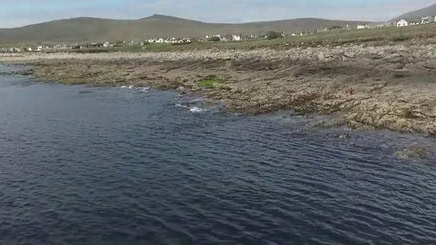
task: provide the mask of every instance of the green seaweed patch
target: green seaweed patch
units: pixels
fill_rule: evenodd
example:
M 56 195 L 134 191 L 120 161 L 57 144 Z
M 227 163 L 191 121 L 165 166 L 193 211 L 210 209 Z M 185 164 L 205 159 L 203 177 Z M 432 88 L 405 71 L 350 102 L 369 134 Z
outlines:
M 210 75 L 208 76 L 207 76 L 198 81 L 198 86 L 204 88 L 216 88 L 218 84 L 224 82 L 224 80 L 220 78 L 215 75 Z

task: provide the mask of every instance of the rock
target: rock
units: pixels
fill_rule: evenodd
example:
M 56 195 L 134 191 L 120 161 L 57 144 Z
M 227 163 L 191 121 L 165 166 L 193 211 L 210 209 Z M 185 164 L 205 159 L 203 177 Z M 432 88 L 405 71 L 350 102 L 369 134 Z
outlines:
M 320 61 L 325 61 L 326 59 L 324 53 L 320 52 L 318 55 L 319 56 L 317 56 Z
M 147 86 L 163 89 L 178 89 L 182 93 L 196 92 L 217 99 L 229 99 L 229 108 L 236 111 L 256 114 L 284 109 L 293 109 L 297 112 L 306 113 L 318 112 L 328 114 L 339 112 L 340 119 L 326 122 L 318 122 L 312 126 L 328 128 L 347 125 L 352 128 L 382 128 L 404 132 L 418 132 L 436 136 L 436 84 L 434 80 L 436 69 L 436 43 L 428 46 L 416 45 L 406 47 L 395 44 L 391 46 L 377 46 L 348 44 L 339 46 L 307 45 L 282 49 L 270 49 L 230 50 L 218 48 L 203 50 L 157 53 L 153 52 L 94 54 L 55 53 L 1 58 L 0 62 L 25 62 L 30 61 L 36 77 L 48 80 L 72 84 L 80 82 L 101 86 L 106 85 L 111 86 L 131 84 L 142 87 Z M 199 90 L 194 81 L 212 72 L 224 76 L 229 76 L 228 83 L 219 84 L 208 90 Z M 397 155 L 411 155 L 406 151 L 399 151 Z M 345 139 L 350 135 L 342 134 L 338 138 Z
M 432 70 L 436 69 L 436 60 L 433 60 L 429 61 L 423 64 L 423 67 L 427 69 Z
M 395 54 L 392 54 L 384 58 L 383 60 L 387 62 L 394 63 L 399 63 L 403 61 L 403 56 L 397 53 L 393 53 Z
M 394 65 L 394 69 L 400 70 L 404 69 L 405 65 L 406 64 L 401 63 L 397 63 Z
M 350 51 L 346 52 L 342 55 L 347 58 L 352 58 L 356 57 L 356 54 L 354 52 Z
M 331 128 L 338 127 L 346 125 L 346 121 L 344 119 L 340 118 L 334 118 L 336 119 L 327 120 L 323 120 L 317 121 L 308 125 L 311 127 L 318 128 Z
M 344 134 L 339 134 L 338 137 L 340 139 L 351 139 L 351 137 L 352 137 L 350 133 L 342 133 Z
M 430 157 L 430 151 L 429 147 L 416 145 L 418 146 L 413 146 L 409 148 L 403 149 L 405 150 L 395 152 L 394 155 L 395 156 L 400 159 L 406 160 L 411 159 L 425 159 L 429 157 Z

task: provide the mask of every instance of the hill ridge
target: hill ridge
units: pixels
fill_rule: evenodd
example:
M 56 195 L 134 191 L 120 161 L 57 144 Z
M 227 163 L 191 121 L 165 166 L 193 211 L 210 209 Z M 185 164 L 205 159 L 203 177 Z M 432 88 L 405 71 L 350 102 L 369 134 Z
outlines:
M 216 34 L 224 34 L 263 33 L 269 31 L 275 31 L 294 32 L 315 30 L 335 26 L 355 25 L 370 22 L 364 21 L 350 21 L 332 20 L 313 18 L 304 18 L 280 20 L 240 23 L 210 23 L 164 15 L 156 14 L 151 16 L 135 20 L 122 20 L 91 17 L 78 17 L 74 18 L 57 20 L 10 29 L 0 29 L 0 43 L 21 42 L 54 42 L 77 41 L 105 41 L 128 40 L 139 38 L 174 37 L 181 38 L 188 37 L 190 38 Z
M 431 16 L 433 16 L 433 18 L 436 14 L 436 3 L 433 4 L 427 7 L 412 11 L 405 13 L 391 20 L 393 21 L 397 21 L 403 19 L 407 20 L 408 21 L 412 21 L 422 17 Z

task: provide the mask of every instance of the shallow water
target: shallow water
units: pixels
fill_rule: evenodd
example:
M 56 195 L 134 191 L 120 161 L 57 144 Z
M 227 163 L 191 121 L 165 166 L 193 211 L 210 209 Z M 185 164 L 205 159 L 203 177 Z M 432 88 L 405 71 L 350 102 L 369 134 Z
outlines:
M 180 97 L 174 93 L 122 88 L 94 88 L 38 83 L 23 77 L 2 74 L 0 78 L 0 244 L 206 244 L 436 244 L 436 171 L 435 158 L 404 160 L 394 157 L 394 152 L 414 144 L 423 144 L 435 148 L 434 139 L 382 131 L 372 132 L 354 131 L 351 139 L 338 139 L 337 135 L 348 129 L 322 130 L 311 130 L 304 127 L 309 119 L 282 113 L 253 117 L 221 113 L 215 108 L 204 108 L 199 100 Z M 2 71 L 10 68 L 0 67 Z

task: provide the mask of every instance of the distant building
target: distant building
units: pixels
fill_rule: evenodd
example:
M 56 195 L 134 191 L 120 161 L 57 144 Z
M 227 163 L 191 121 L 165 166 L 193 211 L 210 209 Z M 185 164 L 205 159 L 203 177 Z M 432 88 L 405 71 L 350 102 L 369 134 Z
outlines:
M 420 20 L 421 24 L 428 24 L 432 22 L 432 18 L 429 16 L 425 17 L 422 17 Z
M 406 20 L 402 19 L 403 20 L 400 20 L 396 23 L 397 27 L 405 27 L 409 25 L 409 24 Z
M 241 41 L 242 39 L 240 35 L 232 35 L 232 40 L 235 41 Z
M 389 25 L 385 23 L 378 23 L 380 24 L 376 24 L 372 27 L 376 29 L 381 29 L 386 27 Z
M 19 48 L 13 47 L 15 48 L 10 48 L 9 52 L 10 51 L 12 53 L 20 53 L 23 51 L 21 50 L 23 49 Z
M 359 30 L 366 29 L 366 26 L 364 25 L 358 25 L 357 28 Z

